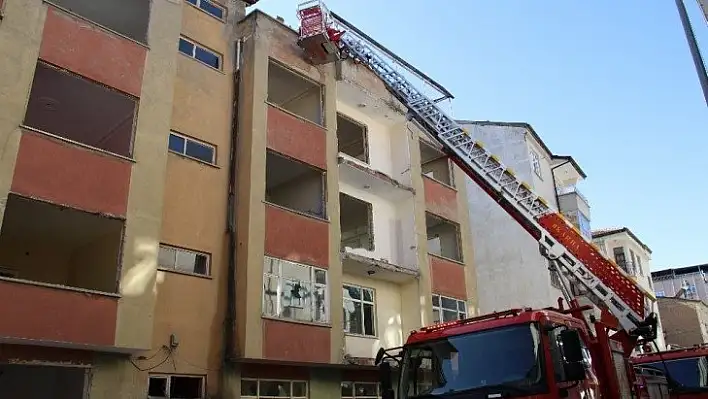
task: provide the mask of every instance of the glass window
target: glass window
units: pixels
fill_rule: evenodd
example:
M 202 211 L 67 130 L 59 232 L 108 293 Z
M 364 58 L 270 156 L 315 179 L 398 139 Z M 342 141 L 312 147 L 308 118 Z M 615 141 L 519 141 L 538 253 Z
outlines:
M 379 384 L 375 382 L 341 382 L 341 395 L 342 399 L 375 399 L 380 398 Z
M 677 393 L 690 391 L 695 392 L 708 392 L 708 359 L 704 356 L 665 361 L 666 368 L 661 361 L 652 363 L 641 364 L 643 366 L 648 367 L 665 372 L 667 377 L 672 385 L 672 391 Z M 668 373 L 665 371 L 668 367 Z
M 155 399 L 199 399 L 204 398 L 205 392 L 205 380 L 204 376 L 190 376 L 182 375 L 178 376 L 172 375 L 150 375 L 149 379 L 148 394 L 148 398 Z
M 406 399 L 431 395 L 444 395 L 461 393 L 468 394 L 478 393 L 480 397 L 532 396 L 547 389 L 545 382 L 539 331 L 535 324 L 522 324 L 449 337 L 410 345 L 404 351 L 399 390 L 399 399 Z
M 241 384 L 241 398 L 307 398 L 308 394 L 307 386 L 307 382 L 303 381 L 252 379 L 242 379 Z
M 329 321 L 328 310 L 327 271 L 310 266 L 265 256 L 264 264 L 263 314 L 267 316 L 305 321 L 320 322 L 325 323 Z
M 344 330 L 346 333 L 370 336 L 376 336 L 375 293 L 373 289 L 344 284 L 343 287 L 343 296 Z
M 185 38 L 181 37 L 179 40 L 179 51 L 184 54 L 190 57 L 198 60 L 214 68 L 219 69 L 221 68 L 221 56 L 217 53 L 202 46 L 196 44 Z
M 202 10 L 215 17 L 219 19 L 223 19 L 224 13 L 224 9 L 207 0 L 200 0 L 200 4 L 199 6 Z
M 465 301 L 434 294 L 432 297 L 433 313 L 433 322 L 436 323 L 465 319 L 467 316 L 466 305 Z
M 542 171 L 540 162 L 540 158 L 538 153 L 532 150 L 531 149 L 530 154 L 532 168 L 535 174 L 540 178 L 542 178 Z
M 208 276 L 210 273 L 210 255 L 203 253 L 188 250 L 169 246 L 161 244 L 159 249 L 158 262 L 159 267 L 163 269 L 174 270 L 188 273 Z
M 179 51 L 188 56 L 193 57 L 194 53 L 194 44 L 180 37 L 179 42 Z
M 592 239 L 592 234 L 589 220 L 582 212 L 578 211 L 578 223 L 579 229 L 582 235 L 589 239 Z
M 216 150 L 214 146 L 191 139 L 174 132 L 170 132 L 168 147 L 169 151 L 190 157 L 210 164 L 216 164 L 215 156 Z

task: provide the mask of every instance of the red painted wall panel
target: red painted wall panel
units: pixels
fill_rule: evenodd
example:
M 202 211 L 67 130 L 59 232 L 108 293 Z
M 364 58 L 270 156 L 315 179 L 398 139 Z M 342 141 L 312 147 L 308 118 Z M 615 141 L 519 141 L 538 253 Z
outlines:
M 466 290 L 465 273 L 465 268 L 463 265 L 447 260 L 432 255 L 428 255 L 432 279 L 432 292 L 442 295 L 465 300 L 467 296 Z
M 115 34 L 110 33 L 88 22 L 70 15 L 50 6 L 48 10 L 44 28 L 39 58 L 76 73 L 138 97 L 140 96 L 147 49 L 140 45 Z
M 35 198 L 91 212 L 98 212 L 115 216 L 126 216 L 132 164 L 128 161 L 95 152 L 38 134 L 30 132 L 24 132 L 21 140 L 11 187 L 11 191 L 24 196 Z
M 0 323 L 0 337 L 5 337 L 66 342 L 81 344 L 105 346 L 114 346 L 118 299 L 105 296 L 0 280 L 0 320 L 9 321 Z
M 266 213 L 265 228 L 266 232 L 265 243 L 265 254 L 271 256 L 325 268 L 329 267 L 329 223 L 300 215 L 271 205 L 266 205 Z
M 453 221 L 458 221 L 458 212 L 457 191 L 434 180 L 426 176 L 423 176 L 424 189 L 426 206 L 427 210 L 446 219 Z
M 263 319 L 264 349 L 264 357 L 268 359 L 296 362 L 307 362 L 330 363 L 330 338 L 331 327 L 317 326 L 267 319 Z
M 267 134 L 267 146 L 275 151 L 301 161 L 317 167 L 326 171 L 326 130 L 312 123 L 307 122 L 273 106 L 268 105 Z

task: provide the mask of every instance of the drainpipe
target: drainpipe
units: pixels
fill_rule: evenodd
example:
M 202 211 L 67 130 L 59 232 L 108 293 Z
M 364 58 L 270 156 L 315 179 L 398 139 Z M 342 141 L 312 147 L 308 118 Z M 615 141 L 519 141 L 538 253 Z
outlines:
M 228 263 L 227 268 L 227 294 L 226 313 L 224 323 L 224 363 L 228 364 L 240 356 L 236 352 L 237 348 L 235 342 L 236 316 L 236 264 L 237 234 L 235 221 L 237 205 L 237 161 L 238 141 L 239 99 L 240 82 L 242 42 L 240 38 L 236 43 L 235 68 L 233 76 L 233 105 L 230 144 L 229 176 L 227 206 Z

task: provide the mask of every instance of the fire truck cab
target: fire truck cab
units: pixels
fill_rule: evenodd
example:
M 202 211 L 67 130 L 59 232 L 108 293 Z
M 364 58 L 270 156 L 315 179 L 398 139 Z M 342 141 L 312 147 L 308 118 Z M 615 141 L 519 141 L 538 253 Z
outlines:
M 395 357 L 400 369 L 399 383 L 394 396 L 390 375 L 391 371 L 386 362 L 381 362 L 382 376 L 382 387 L 388 399 L 397 395 L 397 399 L 432 398 L 440 396 L 458 396 L 471 399 L 523 397 L 544 398 L 561 398 L 600 397 L 599 385 L 589 348 L 590 336 L 582 321 L 562 311 L 551 309 L 539 310 L 515 309 L 469 319 L 434 325 L 413 332 Z M 387 356 L 387 352 L 382 350 L 377 358 L 377 363 Z
M 650 353 L 639 355 L 632 359 L 632 363 L 635 369 L 642 371 L 658 371 L 664 374 L 669 383 L 670 397 L 680 399 L 708 398 L 708 346 L 697 346 L 697 347 Z

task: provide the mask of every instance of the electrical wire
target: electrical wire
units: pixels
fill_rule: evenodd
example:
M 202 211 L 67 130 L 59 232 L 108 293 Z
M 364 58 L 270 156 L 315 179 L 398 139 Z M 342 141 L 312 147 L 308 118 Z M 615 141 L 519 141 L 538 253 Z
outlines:
M 173 352 L 171 348 L 163 344 L 160 351 L 156 352 L 151 358 L 153 358 L 162 351 L 166 351 L 167 352 L 164 359 L 157 364 L 146 368 L 141 368 L 132 357 L 129 359 L 131 364 L 139 371 L 143 372 L 146 371 L 150 371 L 155 369 L 161 366 L 165 363 L 172 358 Z M 149 360 L 147 359 L 138 359 L 141 360 Z

